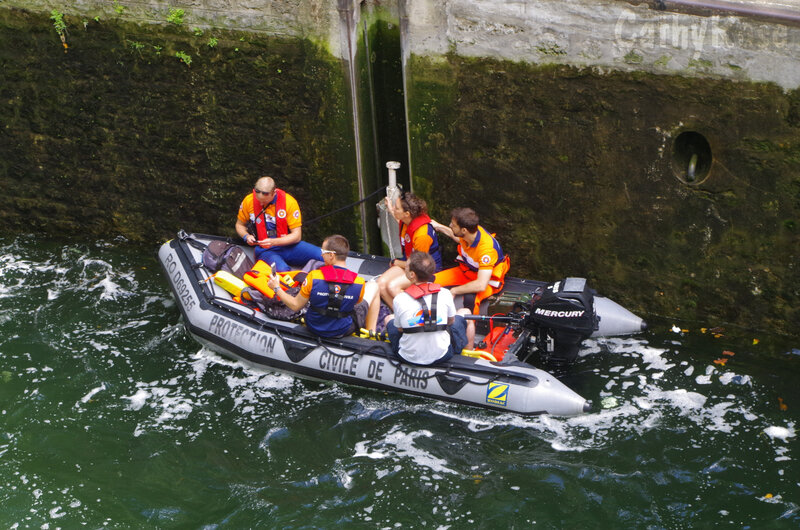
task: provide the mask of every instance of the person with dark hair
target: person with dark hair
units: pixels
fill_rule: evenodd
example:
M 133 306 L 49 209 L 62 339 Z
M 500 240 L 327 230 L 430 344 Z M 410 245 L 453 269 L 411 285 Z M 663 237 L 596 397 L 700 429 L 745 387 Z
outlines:
M 342 235 L 332 235 L 324 240 L 321 251 L 324 265 L 308 273 L 298 294 L 294 297 L 282 290 L 280 280 L 277 275 L 273 275 L 267 285 L 275 291 L 275 295 L 292 310 L 297 311 L 308 303 L 310 304 L 305 316 L 307 326 L 318 336 L 330 338 L 347 336 L 363 327 L 375 331 L 380 307 L 377 284 L 373 281 L 367 282 L 355 273 L 347 269 L 346 261 L 350 248 L 348 240 Z
M 446 289 L 432 282 L 435 268 L 435 261 L 428 253 L 415 251 L 409 257 L 405 273 L 411 285 L 393 299 L 394 315 L 387 317 L 387 333 L 394 353 L 402 359 L 413 364 L 427 365 L 444 361 L 457 354 L 467 345 L 466 321 L 463 315 L 457 314 L 451 293 Z
M 290 265 L 301 267 L 311 260 L 323 261 L 320 248 L 302 240 L 302 222 L 300 210 L 296 199 L 282 190 L 277 188 L 273 179 L 266 176 L 258 179 L 251 194 L 245 197 L 240 206 L 235 227 L 237 233 L 247 245 L 255 246 L 255 257 L 270 264 L 275 264 L 275 268 L 281 272 L 290 270 Z
M 431 220 L 427 213 L 427 204 L 423 199 L 412 193 L 404 193 L 394 202 L 394 206 L 387 196 L 386 202 L 388 210 L 399 223 L 400 239 L 404 258 L 392 260 L 391 267 L 377 278 L 382 300 L 390 307 L 395 296 L 411 285 L 405 274 L 407 260 L 413 251 L 429 252 L 435 263 L 435 271 L 441 270 L 442 262 L 437 233 L 431 224 Z
M 449 227 L 435 221 L 431 222 L 435 229 L 453 239 L 458 245 L 457 266 L 438 272 L 434 281 L 446 287 L 451 287 L 452 295 L 464 295 L 464 307 L 471 309 L 474 314 L 478 314 L 481 302 L 488 297 L 502 290 L 504 283 L 504 278 L 510 267 L 510 261 L 495 238 L 479 224 L 479 218 L 476 212 L 469 208 L 457 208 L 452 211 Z

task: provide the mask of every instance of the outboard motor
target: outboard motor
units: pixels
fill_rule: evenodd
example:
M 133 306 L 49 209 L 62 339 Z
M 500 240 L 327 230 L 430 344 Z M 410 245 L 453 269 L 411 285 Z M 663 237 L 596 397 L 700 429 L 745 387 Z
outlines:
M 544 361 L 557 366 L 566 366 L 576 359 L 581 342 L 598 329 L 598 321 L 594 307 L 594 292 L 588 288 L 584 278 L 567 278 L 537 290 L 531 299 L 530 312 L 526 320 L 525 325 L 535 337 L 535 342 Z

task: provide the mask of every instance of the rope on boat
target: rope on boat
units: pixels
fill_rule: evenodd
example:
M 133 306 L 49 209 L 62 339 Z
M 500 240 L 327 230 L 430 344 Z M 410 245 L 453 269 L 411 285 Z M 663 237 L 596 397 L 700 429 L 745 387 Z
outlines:
M 380 193 L 385 192 L 386 187 L 381 187 L 376 190 L 362 199 L 353 203 L 349 204 L 331 212 L 322 215 L 307 221 L 305 219 L 303 222 L 304 225 L 308 225 L 340 212 L 359 205 L 364 202 L 370 199 L 376 195 Z

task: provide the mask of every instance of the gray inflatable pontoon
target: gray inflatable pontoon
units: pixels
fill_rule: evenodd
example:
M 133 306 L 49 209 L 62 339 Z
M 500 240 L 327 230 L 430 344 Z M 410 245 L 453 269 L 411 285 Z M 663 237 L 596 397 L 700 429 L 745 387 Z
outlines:
M 524 328 L 503 361 L 497 362 L 459 355 L 442 364 L 423 366 L 401 363 L 391 356 L 388 343 L 354 336 L 337 339 L 319 339 L 302 324 L 270 319 L 262 313 L 235 302 L 229 293 L 208 279 L 213 273 L 202 266 L 202 247 L 213 240 L 226 240 L 220 237 L 180 232 L 178 237 L 160 246 L 158 256 L 183 317 L 186 328 L 200 343 L 221 354 L 270 371 L 285 372 L 316 380 L 333 381 L 386 391 L 392 391 L 526 415 L 544 414 L 570 416 L 588 412 L 592 405 L 547 372 L 522 361 L 531 358 L 528 350 L 539 344 L 544 358 L 574 358 L 581 341 L 587 337 L 636 333 L 646 328 L 643 321 L 611 300 L 593 295 L 580 278 L 569 278 L 555 284 L 508 278 L 503 295 L 528 298 L 527 310 L 509 313 L 508 321 Z M 387 258 L 352 253 L 347 262 L 348 267 L 368 279 L 376 277 L 390 265 Z M 591 329 L 559 324 L 559 320 L 591 316 Z M 545 303 L 541 308 L 530 302 L 531 296 Z M 244 248 L 252 257 L 252 248 Z M 559 349 L 567 352 L 559 357 Z

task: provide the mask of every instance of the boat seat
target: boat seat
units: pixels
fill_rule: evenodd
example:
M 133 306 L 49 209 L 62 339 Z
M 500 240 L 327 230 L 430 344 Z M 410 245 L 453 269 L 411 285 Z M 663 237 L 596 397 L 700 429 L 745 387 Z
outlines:
M 371 278 L 379 275 L 386 271 L 389 266 L 388 260 L 378 260 L 374 261 L 368 260 L 364 260 L 356 272 L 363 277 Z

